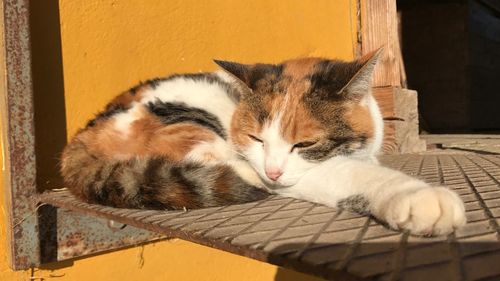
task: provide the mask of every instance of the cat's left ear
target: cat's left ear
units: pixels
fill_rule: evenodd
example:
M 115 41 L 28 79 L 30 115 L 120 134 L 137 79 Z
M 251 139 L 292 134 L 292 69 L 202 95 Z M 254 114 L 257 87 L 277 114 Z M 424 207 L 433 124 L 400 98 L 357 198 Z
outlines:
M 257 86 L 259 81 L 265 80 L 270 81 L 276 81 L 280 76 L 282 72 L 282 65 L 267 64 L 259 63 L 251 65 L 242 64 L 234 62 L 215 60 L 213 61 L 217 64 L 227 72 L 233 76 L 238 79 L 251 90 L 255 90 Z
M 352 77 L 348 82 L 338 93 L 350 96 L 362 96 L 367 93 L 370 89 L 372 80 L 373 72 L 377 62 L 383 52 L 383 47 L 382 47 L 365 55 L 353 62 L 359 66 L 359 70 Z
M 223 69 L 230 74 L 234 76 L 246 84 L 248 82 L 251 70 L 251 65 L 242 64 L 234 62 L 218 60 L 212 60 Z

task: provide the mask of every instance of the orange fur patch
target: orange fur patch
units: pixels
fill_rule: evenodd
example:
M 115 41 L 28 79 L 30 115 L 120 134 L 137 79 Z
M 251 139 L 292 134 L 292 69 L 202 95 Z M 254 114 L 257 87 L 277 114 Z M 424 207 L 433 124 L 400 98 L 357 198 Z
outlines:
M 260 131 L 262 126 L 255 118 L 253 113 L 250 108 L 244 105 L 241 105 L 235 109 L 231 123 L 231 140 L 233 143 L 241 148 L 248 146 L 250 143 L 250 139 L 247 134 L 257 135 Z
M 287 110 L 283 115 L 281 121 L 281 127 L 283 134 L 284 139 L 288 142 L 292 144 L 307 141 L 313 141 L 317 139 L 325 134 L 325 129 L 320 123 L 320 122 L 313 118 L 308 110 L 304 106 L 303 104 L 297 104 L 294 110 Z
M 139 86 L 133 90 L 132 89 L 122 93 L 114 98 L 106 107 L 108 109 L 112 107 L 119 106 L 123 107 L 124 108 L 129 108 L 133 102 L 139 102 L 143 96 L 144 92 L 145 92 L 151 89 L 151 86 L 147 84 L 142 84 L 144 85 Z
M 321 116 L 330 116 L 329 118 L 342 118 L 331 124 L 326 120 L 320 120 L 304 101 L 304 96 L 310 93 L 311 80 L 307 78 L 314 74 L 316 66 L 324 60 L 320 58 L 304 58 L 287 61 L 283 63 L 283 71 L 279 81 L 275 81 L 274 76 L 265 77 L 260 80 L 258 88 L 253 94 L 259 96 L 251 101 L 257 104 L 251 105 L 262 108 L 268 115 L 266 123 L 280 115 L 282 134 L 285 140 L 291 144 L 308 141 L 313 141 L 323 138 L 328 134 L 335 133 L 341 136 L 351 134 L 350 130 L 338 125 L 330 125 L 346 122 L 352 129 L 356 135 L 363 135 L 369 138 L 374 137 L 374 126 L 369 109 L 356 102 L 347 99 L 336 102 L 325 101 L 319 114 Z M 233 118 L 231 129 L 231 133 L 234 143 L 243 148 L 252 142 L 247 134 L 258 136 L 264 124 L 260 124 L 250 106 L 243 104 L 238 107 Z M 362 58 L 360 62 L 365 63 L 374 56 L 375 52 Z M 270 84 L 273 80 L 275 84 Z
M 320 135 L 325 134 L 325 129 L 319 121 L 315 120 L 309 111 L 303 103 L 302 99 L 307 92 L 311 85 L 309 79 L 304 79 L 308 76 L 311 75 L 317 63 L 323 59 L 317 58 L 304 58 L 284 62 L 283 79 L 274 87 L 274 91 L 278 89 L 286 89 L 286 92 L 276 92 L 266 93 L 262 95 L 260 104 L 269 115 L 268 120 L 271 120 L 279 114 L 281 114 L 281 129 L 286 140 L 292 144 L 299 142 L 316 140 Z M 236 111 L 233 120 L 231 132 L 233 137 L 233 142 L 242 147 L 246 146 L 251 142 L 247 135 L 248 134 L 258 135 L 264 124 L 260 124 L 255 118 L 251 118 L 254 113 L 244 106 L 240 106 Z
M 173 209 L 194 208 L 199 208 L 202 204 L 197 200 L 198 198 L 192 194 L 186 191 L 186 187 L 181 184 L 175 183 L 171 183 L 169 186 L 168 193 L 164 193 L 159 196 L 160 201 L 169 202 Z
M 368 108 L 359 104 L 350 105 L 350 109 L 346 113 L 346 119 L 349 123 L 352 129 L 356 132 L 369 138 L 372 138 L 374 135 L 374 126 L 372 117 Z
M 309 80 L 304 78 L 312 74 L 314 68 L 321 59 L 317 58 L 305 58 L 303 59 L 293 60 L 285 62 L 283 76 L 292 78 L 282 80 L 288 85 L 283 85 L 287 90 L 285 95 L 277 96 L 273 101 L 271 115 L 281 114 L 281 127 L 284 139 L 292 144 L 305 141 L 313 141 L 325 133 L 325 129 L 311 114 L 309 110 L 304 104 L 302 100 L 304 96 L 308 91 L 311 85 Z
M 298 59 L 286 61 L 283 63 L 284 67 L 283 75 L 291 77 L 295 79 L 301 79 L 311 74 L 314 68 L 322 59 L 320 58 L 301 58 L 303 59 Z
M 77 137 L 86 144 L 92 154 L 110 158 L 117 158 L 125 160 L 135 156 L 164 156 L 168 159 L 175 161 L 181 161 L 195 146 L 201 142 L 209 142 L 214 140 L 216 136 L 213 132 L 198 125 L 187 123 L 179 123 L 166 126 L 157 118 L 144 109 L 139 114 L 138 119 L 130 124 L 129 132 L 126 136 L 121 132 L 115 129 L 114 124 L 114 119 L 110 119 L 80 133 Z
M 234 173 L 233 172 L 230 168 L 226 167 L 221 167 L 215 181 L 214 187 L 217 192 L 222 196 L 230 194 L 231 187 L 229 183 L 233 182 L 232 177 L 234 177 Z

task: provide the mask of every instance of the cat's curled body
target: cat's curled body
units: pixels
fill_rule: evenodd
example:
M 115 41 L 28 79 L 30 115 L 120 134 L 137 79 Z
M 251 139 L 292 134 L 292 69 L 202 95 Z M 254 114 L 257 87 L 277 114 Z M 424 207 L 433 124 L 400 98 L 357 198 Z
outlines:
M 225 72 L 178 75 L 146 82 L 122 94 L 109 103 L 105 110 L 78 132 L 64 150 L 62 160 L 62 174 L 66 184 L 75 195 L 89 202 L 119 207 L 173 209 L 206 207 L 246 202 L 264 198 L 273 192 L 286 196 L 303 199 L 331 206 L 338 206 L 373 215 L 396 229 L 406 229 L 414 234 L 433 235 L 447 234 L 466 223 L 464 207 L 458 195 L 443 187 L 434 187 L 402 173 L 378 165 L 376 156 L 382 144 L 383 122 L 379 109 L 370 91 L 371 75 L 379 53 L 375 52 L 356 61 L 348 62 L 311 58 L 291 60 L 277 65 L 265 64 L 247 65 L 216 60 Z

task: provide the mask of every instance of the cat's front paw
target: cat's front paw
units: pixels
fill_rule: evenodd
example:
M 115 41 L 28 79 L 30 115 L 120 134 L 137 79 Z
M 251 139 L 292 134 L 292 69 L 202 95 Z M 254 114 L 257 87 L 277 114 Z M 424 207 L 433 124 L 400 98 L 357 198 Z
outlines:
M 443 187 L 430 187 L 412 191 L 403 192 L 391 198 L 386 207 L 384 218 L 389 225 L 396 229 L 409 230 L 411 234 L 429 236 L 449 234 L 466 223 L 465 209 L 462 201 L 457 194 Z

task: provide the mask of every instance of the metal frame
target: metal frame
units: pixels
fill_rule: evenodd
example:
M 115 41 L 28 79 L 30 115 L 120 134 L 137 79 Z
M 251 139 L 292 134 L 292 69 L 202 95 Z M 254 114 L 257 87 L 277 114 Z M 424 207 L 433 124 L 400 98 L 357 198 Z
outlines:
M 3 164 L 5 207 L 7 214 L 6 228 L 9 253 L 8 257 L 9 265 L 15 270 L 28 269 L 42 264 L 125 247 L 163 238 L 161 235 L 134 227 L 121 225 L 117 227 L 113 222 L 82 215 L 48 206 L 38 205 L 37 178 L 35 148 L 35 134 L 34 115 L 35 117 L 32 57 L 30 30 L 30 0 L 2 0 L 0 10 L 1 23 L 0 34 L 0 59 L 2 63 L 0 74 L 4 78 L 1 87 L 2 98 L 0 102 L 0 109 L 2 122 Z
M 3 95 L 1 107 L 2 117 L 5 171 L 4 169 L 5 194 L 7 217 L 7 234 L 10 251 L 8 258 L 11 267 L 15 269 L 25 269 L 39 264 L 39 251 L 37 218 L 35 214 L 36 210 L 36 202 L 34 198 L 36 191 L 36 168 L 34 131 L 33 86 L 31 72 L 31 62 L 29 28 L 29 0 L 4 0 L 2 4 L 2 52 L 3 66 L 1 70 L 4 78 L 2 88 Z
M 41 201 L 64 210 L 79 212 L 84 216 L 90 215 L 113 220 L 225 251 L 332 280 L 425 280 L 434 275 L 437 280 L 500 280 L 500 267 L 496 266 L 500 257 L 500 155 L 459 154 L 441 155 L 407 155 L 385 156 L 380 159 L 384 165 L 418 177 L 434 185 L 444 185 L 454 190 L 464 200 L 468 225 L 447 236 L 428 238 L 417 237 L 389 229 L 373 218 L 296 199 L 272 196 L 260 201 L 243 204 L 192 210 L 162 211 L 112 208 L 82 202 L 66 191 L 48 193 L 41 196 Z

